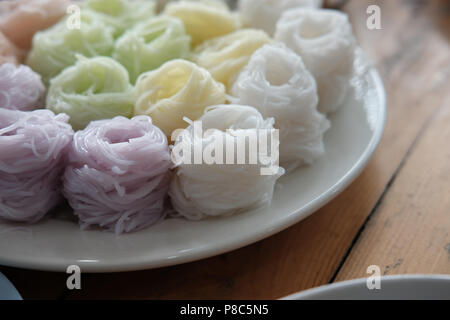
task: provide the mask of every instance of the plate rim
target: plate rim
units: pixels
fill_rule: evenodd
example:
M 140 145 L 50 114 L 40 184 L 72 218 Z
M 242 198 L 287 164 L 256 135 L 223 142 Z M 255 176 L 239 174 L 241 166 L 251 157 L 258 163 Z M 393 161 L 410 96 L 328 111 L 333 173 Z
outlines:
M 352 288 L 357 287 L 366 283 L 367 278 L 358 278 L 349 280 L 326 284 L 322 286 L 317 287 L 301 291 L 287 296 L 280 299 L 281 300 L 301 300 L 314 299 L 313 296 L 319 295 L 327 292 L 331 290 L 336 290 Z M 440 274 L 400 274 L 398 275 L 382 276 L 380 281 L 391 283 L 409 281 L 444 281 L 450 284 L 450 275 Z
M 1 299 L 8 300 L 23 300 L 22 296 L 20 294 L 17 289 L 11 282 L 4 274 L 0 272 L 0 282 L 3 282 L 6 286 L 7 291 L 11 294 L 10 295 L 6 297 L 7 296 L 2 296 L 1 292 L 0 294 Z
M 201 246 L 184 253 L 180 253 L 175 257 L 169 257 L 155 261 L 149 261 L 149 259 L 142 259 L 138 261 L 119 261 L 114 263 L 106 262 L 80 260 L 75 258 L 69 261 L 37 261 L 24 257 L 11 259 L 0 257 L 0 265 L 22 268 L 31 270 L 64 272 L 69 265 L 78 265 L 83 272 L 96 273 L 108 273 L 138 271 L 161 268 L 188 263 L 213 257 L 245 247 L 272 236 L 294 225 L 307 218 L 335 198 L 349 186 L 363 171 L 379 145 L 384 132 L 387 116 L 387 105 L 385 88 L 379 72 L 375 67 L 371 67 L 367 74 L 368 78 L 373 82 L 373 88 L 377 97 L 377 110 L 379 118 L 370 141 L 359 158 L 345 174 L 325 193 L 312 200 L 304 206 L 293 211 L 269 227 L 265 226 L 262 230 L 255 230 L 242 236 L 212 247 Z

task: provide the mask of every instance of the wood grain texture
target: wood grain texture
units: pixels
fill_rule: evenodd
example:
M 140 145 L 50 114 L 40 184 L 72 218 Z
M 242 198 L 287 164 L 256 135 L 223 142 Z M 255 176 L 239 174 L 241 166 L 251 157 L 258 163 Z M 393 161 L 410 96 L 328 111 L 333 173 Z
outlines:
M 409 11 L 419 19 L 423 19 L 421 30 L 413 31 L 418 37 L 401 41 L 408 49 L 404 54 L 385 59 L 388 66 L 408 61 L 415 51 L 424 51 L 422 60 L 410 61 L 408 71 L 398 74 L 390 72 L 393 77 L 405 77 L 405 73 L 411 73 L 407 88 L 400 87 L 408 103 L 409 112 L 405 112 L 403 122 L 399 122 L 398 134 L 411 127 L 409 121 L 417 110 L 429 109 L 436 110 L 429 117 L 393 179 L 393 185 L 389 187 L 364 229 L 350 254 L 337 274 L 336 281 L 361 277 L 366 275 L 366 267 L 373 264 L 381 266 L 383 274 L 416 273 L 439 273 L 450 274 L 450 175 L 450 167 L 449 154 L 450 150 L 448 116 L 450 108 L 450 3 L 446 1 L 432 1 L 428 3 L 419 1 L 408 1 Z
M 69 298 L 88 298 L 199 299 L 273 299 L 301 290 L 324 284 L 330 281 L 368 218 L 383 194 L 388 192 L 392 179 L 401 167 L 406 156 L 416 146 L 416 142 L 439 107 L 437 100 L 443 95 L 442 86 L 447 76 L 446 71 L 449 65 L 448 41 L 437 25 L 447 18 L 439 13 L 440 2 L 424 3 L 413 1 L 378 1 L 383 13 L 383 31 L 368 31 L 366 27 L 366 8 L 373 1 L 350 1 L 344 9 L 350 13 L 360 43 L 373 59 L 385 80 L 389 101 L 389 117 L 385 135 L 381 145 L 374 158 L 362 175 L 353 185 L 334 201 L 308 219 L 275 236 L 248 247 L 217 257 L 176 267 L 133 273 L 110 275 L 89 275 L 85 277 L 84 290 L 70 294 Z
M 431 130 L 440 117 L 447 117 L 444 110 L 448 105 L 450 65 L 449 42 L 450 31 L 448 1 L 441 0 L 429 1 L 407 0 L 393 1 L 349 0 L 343 10 L 349 13 L 360 44 L 373 59 L 385 82 L 389 106 L 387 127 L 382 143 L 364 172 L 347 190 L 325 207 L 306 220 L 268 239 L 242 249 L 213 258 L 175 267 L 133 273 L 90 275 L 83 275 L 81 291 L 65 293 L 63 297 L 73 299 L 102 299 L 106 298 L 127 299 L 272 299 L 340 279 L 354 278 L 363 275 L 370 262 L 394 268 L 399 258 L 403 258 L 401 270 L 444 271 L 446 252 L 440 247 L 447 241 L 443 231 L 435 232 L 435 238 L 430 238 L 429 230 L 446 226 L 443 211 L 435 203 L 445 203 L 445 191 L 433 195 L 431 203 L 427 198 L 429 190 L 450 189 L 449 179 L 439 178 L 438 170 L 445 170 L 446 148 L 443 140 L 434 148 L 433 139 L 437 134 Z M 49 290 L 44 290 L 42 295 L 60 295 L 59 286 L 65 286 L 65 277 L 55 278 L 55 274 L 24 271 L 11 269 L 7 274 L 17 285 L 21 292 L 27 291 L 26 297 L 38 298 L 41 293 L 30 285 L 38 274 L 42 283 L 49 282 Z M 366 9 L 369 4 L 378 4 L 382 11 L 382 30 L 370 31 L 366 28 Z M 416 219 L 409 219 L 413 214 L 408 208 L 413 205 L 422 208 L 434 207 L 433 213 Z M 423 243 L 408 236 L 408 230 L 418 238 L 418 231 L 425 231 L 434 248 L 426 252 Z M 426 263 L 418 265 L 414 260 L 415 245 L 419 246 L 416 252 L 426 256 Z M 368 255 L 369 246 L 377 245 L 378 237 L 386 237 L 373 255 Z M 424 162 L 437 168 L 427 180 Z M 397 231 L 414 244 L 407 246 L 406 241 L 397 237 Z M 428 159 L 416 156 L 425 151 L 429 153 Z M 398 218 L 388 214 L 403 211 Z M 389 229 L 381 227 L 388 220 Z M 409 218 L 404 224 L 401 217 Z M 415 181 L 419 187 L 410 186 Z
M 442 106 L 429 123 L 426 131 L 406 161 L 404 166 L 378 209 L 371 218 L 362 234 L 337 277 L 337 281 L 349 279 L 365 275 L 367 266 L 372 265 L 378 265 L 383 275 L 402 274 L 450 274 L 450 94 L 447 94 L 446 98 L 438 103 Z M 446 82 L 445 90 L 450 93 L 450 82 Z

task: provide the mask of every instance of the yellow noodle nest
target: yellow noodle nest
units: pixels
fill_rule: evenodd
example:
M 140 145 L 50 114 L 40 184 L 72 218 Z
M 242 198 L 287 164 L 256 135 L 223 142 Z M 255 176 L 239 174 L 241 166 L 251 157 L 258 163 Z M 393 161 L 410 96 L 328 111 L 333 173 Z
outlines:
M 184 22 L 187 32 L 192 38 L 192 45 L 195 46 L 209 39 L 228 34 L 238 29 L 240 24 L 237 16 L 232 13 L 225 4 L 217 0 L 205 0 L 189 1 L 184 0 L 176 2 L 169 3 L 165 9 L 165 13 L 178 18 Z
M 160 128 L 167 136 L 171 136 L 175 130 L 185 128 L 189 125 L 183 120 L 184 116 L 192 120 L 196 120 L 202 116 L 206 107 L 213 105 L 225 103 L 226 99 L 224 86 L 213 79 L 208 71 L 188 61 L 184 60 L 178 59 L 166 63 L 158 69 L 144 74 L 139 77 L 136 86 L 137 101 L 135 107 L 135 113 L 138 115 L 149 115 L 153 119 L 153 123 Z
M 217 81 L 221 82 L 230 88 L 243 68 L 245 67 L 253 53 L 258 49 L 264 45 L 272 42 L 271 38 L 263 31 L 252 29 L 242 29 L 227 35 L 206 41 L 195 49 L 192 56 L 194 62 L 208 70 Z

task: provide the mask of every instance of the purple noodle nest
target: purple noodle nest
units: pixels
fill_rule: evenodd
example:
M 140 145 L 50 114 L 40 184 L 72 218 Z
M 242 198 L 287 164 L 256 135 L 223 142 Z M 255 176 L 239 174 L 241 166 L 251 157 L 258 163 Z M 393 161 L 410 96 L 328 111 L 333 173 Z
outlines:
M 60 193 L 61 187 L 60 183 L 64 168 L 65 156 L 73 136 L 73 130 L 68 123 L 68 116 L 64 114 L 55 115 L 50 110 L 40 110 L 28 112 L 0 108 L 0 218 L 17 222 L 35 223 L 45 216 L 61 199 Z
M 0 108 L 3 108 L 15 110 L 30 111 L 42 107 L 46 89 L 41 80 L 41 77 L 27 66 L 23 65 L 17 66 L 11 63 L 7 63 L 0 65 Z
M 140 230 L 156 223 L 164 217 L 164 207 L 169 185 L 169 170 L 171 166 L 171 158 L 167 139 L 160 129 L 153 125 L 150 118 L 146 116 L 137 116 L 131 120 L 123 117 L 117 117 L 111 120 L 94 121 L 84 130 L 77 132 L 74 137 L 69 153 L 70 163 L 66 169 L 64 177 L 64 193 L 84 229 L 95 224 L 118 234 Z

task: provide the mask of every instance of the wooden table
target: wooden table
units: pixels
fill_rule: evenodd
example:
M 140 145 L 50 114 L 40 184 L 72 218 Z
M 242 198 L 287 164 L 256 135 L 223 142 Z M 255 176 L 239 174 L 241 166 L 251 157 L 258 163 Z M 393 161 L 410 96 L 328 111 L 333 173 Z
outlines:
M 0 269 L 18 288 L 25 299 L 47 298 L 72 299 L 87 298 L 156 299 L 275 299 L 302 290 L 341 280 L 365 277 L 368 265 L 379 265 L 384 275 L 411 273 L 450 274 L 450 2 L 446 0 L 396 0 L 372 1 L 350 0 L 342 8 L 350 14 L 360 44 L 374 60 L 385 82 L 389 103 L 388 122 L 383 140 L 373 159 L 358 180 L 336 199 L 308 219 L 268 239 L 242 249 L 209 259 L 179 266 L 141 272 L 118 274 L 85 275 L 82 279 L 82 290 L 69 292 L 66 288 L 66 275 L 5 268 Z M 369 31 L 366 26 L 368 4 L 379 4 L 382 14 L 382 30 Z

